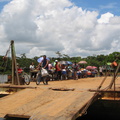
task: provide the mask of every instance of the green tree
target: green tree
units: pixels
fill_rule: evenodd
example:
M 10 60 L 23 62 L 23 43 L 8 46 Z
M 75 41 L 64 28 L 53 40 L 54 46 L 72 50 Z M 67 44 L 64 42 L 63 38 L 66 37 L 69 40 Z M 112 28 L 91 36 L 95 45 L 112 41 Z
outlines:
M 21 58 L 26 58 L 26 54 L 24 52 L 22 55 L 21 53 Z
M 56 53 L 60 59 L 62 56 L 62 55 L 58 50 Z

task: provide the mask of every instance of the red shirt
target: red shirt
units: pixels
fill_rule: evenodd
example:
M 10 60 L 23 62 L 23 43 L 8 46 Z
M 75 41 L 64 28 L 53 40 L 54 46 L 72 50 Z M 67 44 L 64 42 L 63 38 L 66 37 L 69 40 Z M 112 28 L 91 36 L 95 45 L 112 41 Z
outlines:
M 60 64 L 56 63 L 55 67 L 56 69 L 56 71 L 61 71 Z
M 22 69 L 18 68 L 18 73 L 22 73 L 24 71 Z

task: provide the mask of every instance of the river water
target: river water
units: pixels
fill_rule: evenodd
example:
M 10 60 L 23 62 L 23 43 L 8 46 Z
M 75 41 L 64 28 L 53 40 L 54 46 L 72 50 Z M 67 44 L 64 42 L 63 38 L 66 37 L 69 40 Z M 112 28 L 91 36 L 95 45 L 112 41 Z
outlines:
M 88 109 L 86 113 L 87 113 L 87 114 L 81 117 L 79 117 L 75 120 L 120 120 L 120 101 L 116 101 L 102 100 L 104 101 L 99 100 L 92 104 Z

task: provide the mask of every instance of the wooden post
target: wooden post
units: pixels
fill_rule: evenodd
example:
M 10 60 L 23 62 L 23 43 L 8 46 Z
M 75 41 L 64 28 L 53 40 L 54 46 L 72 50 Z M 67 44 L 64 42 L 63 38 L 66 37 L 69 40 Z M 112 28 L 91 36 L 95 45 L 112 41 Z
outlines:
M 17 84 L 20 85 L 20 83 L 18 73 L 16 59 L 16 57 L 14 45 L 14 41 L 12 39 L 11 42 L 11 47 L 12 61 L 12 84 Z M 17 79 L 17 83 L 16 83 L 15 78 Z M 16 76 L 17 77 L 15 77 L 15 76 Z
M 110 86 L 109 84 L 109 89 L 111 89 L 113 85 L 114 83 L 115 85 L 115 82 L 118 72 L 120 68 L 120 63 L 119 63 L 115 72 L 112 80 L 111 81 Z

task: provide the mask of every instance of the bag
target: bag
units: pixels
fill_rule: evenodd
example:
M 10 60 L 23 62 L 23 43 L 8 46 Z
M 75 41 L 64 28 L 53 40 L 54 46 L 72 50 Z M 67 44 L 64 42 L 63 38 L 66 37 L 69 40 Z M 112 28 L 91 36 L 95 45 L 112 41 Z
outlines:
M 47 70 L 43 68 L 42 67 L 41 73 L 42 77 L 49 75 Z

